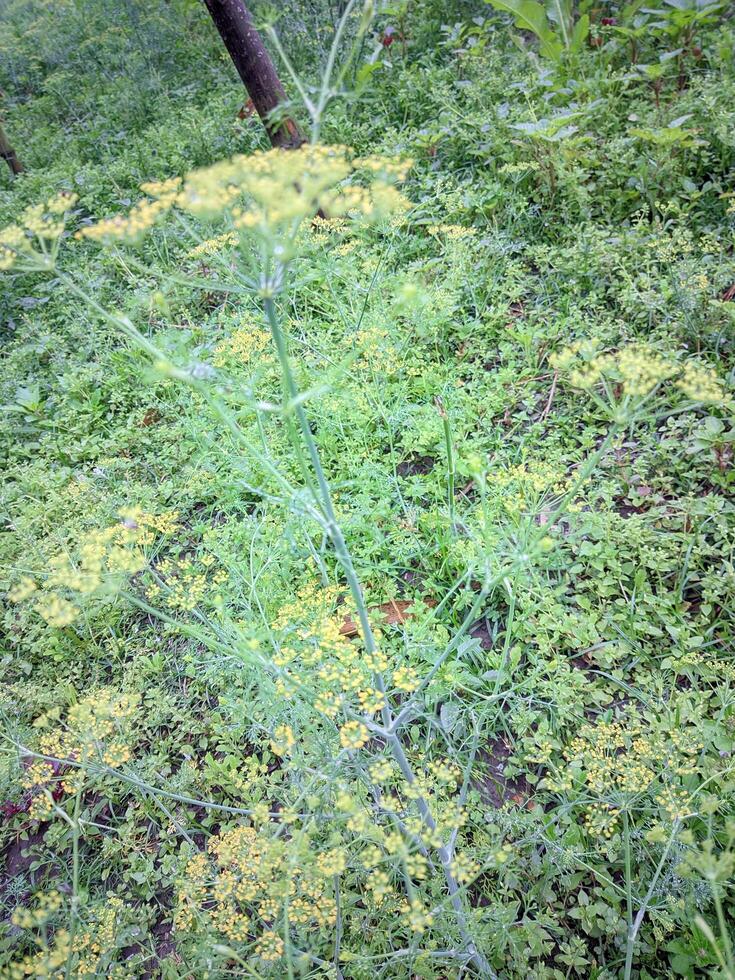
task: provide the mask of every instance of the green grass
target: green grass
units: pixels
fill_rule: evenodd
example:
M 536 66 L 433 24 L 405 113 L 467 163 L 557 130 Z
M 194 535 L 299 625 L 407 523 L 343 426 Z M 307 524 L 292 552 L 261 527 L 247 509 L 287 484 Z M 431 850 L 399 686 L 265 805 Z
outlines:
M 598 21 L 591 44 L 559 67 L 541 63 L 503 17 L 471 4 L 413 3 L 379 16 L 359 45 L 349 95 L 329 103 L 320 139 L 413 164 L 402 189 L 411 208 L 366 225 L 303 223 L 286 288 L 264 307 L 257 287 L 222 293 L 217 284 L 259 280 L 276 239 L 213 242 L 228 222 L 169 218 L 133 247 L 101 247 L 75 233 L 136 203 L 141 182 L 175 176 L 265 146 L 258 120 L 236 117 L 245 96 L 202 9 L 182 1 L 155 12 L 135 2 L 52 5 L 17 0 L 0 11 L 3 123 L 28 172 L 15 181 L 0 171 L 0 227 L 61 190 L 78 194 L 51 273 L 0 272 L 3 440 L 0 839 L 0 968 L 25 975 L 73 976 L 614 977 L 732 977 L 735 729 L 733 435 L 735 88 L 732 20 L 718 17 L 698 27 L 680 72 L 661 27 L 642 39 L 637 63 L 670 65 L 658 94 L 631 62 L 629 44 Z M 307 84 L 318 84 L 331 38 L 329 5 L 305 4 L 279 28 L 286 48 Z M 382 675 L 399 727 L 363 707 Z M 228 867 L 256 882 L 233 902 L 226 895 Z M 344 731 L 373 719 L 371 739 L 352 750 Z M 371 658 L 356 581 L 381 655 Z M 68 622 L 47 604 L 55 596 L 76 606 Z M 439 831 L 416 822 L 423 800 Z M 337 534 L 315 458 L 331 490 Z M 403 36 L 382 46 L 386 26 Z M 406 765 L 420 780 L 407 792 Z

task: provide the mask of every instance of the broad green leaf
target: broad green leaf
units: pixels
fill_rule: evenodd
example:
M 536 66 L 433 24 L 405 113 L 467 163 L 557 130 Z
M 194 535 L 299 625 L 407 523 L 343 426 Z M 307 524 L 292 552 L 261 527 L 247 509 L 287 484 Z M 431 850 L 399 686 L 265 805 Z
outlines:
M 571 6 L 569 0 L 547 0 L 546 13 L 549 21 L 557 26 L 562 41 L 563 47 L 567 50 L 571 49 L 572 39 L 572 15 Z
M 516 26 L 534 33 L 543 44 L 556 40 L 554 34 L 549 27 L 545 10 L 536 0 L 485 0 L 496 9 L 513 15 Z
M 572 53 L 578 53 L 582 48 L 588 37 L 590 26 L 590 19 L 588 15 L 584 13 L 579 19 L 575 25 L 572 34 L 570 49 Z
M 513 124 L 511 128 L 535 139 L 551 140 L 562 139 L 577 131 L 577 127 L 569 124 L 580 117 L 581 111 L 570 112 L 561 113 L 556 116 L 532 121 Z
M 633 128 L 629 131 L 631 135 L 659 146 L 666 147 L 678 144 L 684 147 L 702 145 L 701 141 L 697 140 L 694 131 L 684 129 L 680 127 L 673 127 L 669 126 L 655 129 L 647 128 Z

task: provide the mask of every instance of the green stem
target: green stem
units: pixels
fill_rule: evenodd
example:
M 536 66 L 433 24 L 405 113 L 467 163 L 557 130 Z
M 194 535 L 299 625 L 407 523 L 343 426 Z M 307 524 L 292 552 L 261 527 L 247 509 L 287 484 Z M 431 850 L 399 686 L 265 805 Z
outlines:
M 629 935 L 632 930 L 633 926 L 632 872 L 631 859 L 629 814 L 626 809 L 623 813 L 624 835 L 625 887 L 626 885 L 626 915 Z
M 447 459 L 447 492 L 450 529 L 453 533 L 455 525 L 455 503 L 454 494 L 455 490 L 456 468 L 452 437 L 450 423 L 447 413 L 439 399 L 437 399 L 437 405 L 442 419 Z
M 735 961 L 733 957 L 733 953 L 720 893 L 719 887 L 717 882 L 712 882 L 712 891 L 716 909 L 718 924 L 728 971 L 730 977 L 735 977 Z
M 358 616 L 365 649 L 370 656 L 378 651 L 361 585 L 335 513 L 331 494 L 311 428 L 303 406 L 303 400 L 292 371 L 286 338 L 279 322 L 272 291 L 265 291 L 264 307 L 278 355 L 283 377 L 284 391 L 287 398 L 287 423 L 295 416 L 306 448 L 317 486 L 309 479 L 301 442 L 292 423 L 288 425 L 290 436 L 326 533 L 331 541 L 337 558 L 343 569 Z M 470 959 L 483 977 L 498 980 L 485 957 L 476 947 L 470 934 L 462 900 L 462 892 L 451 869 L 452 850 L 442 846 L 438 851 L 458 927 Z M 128 319 L 111 314 L 64 273 L 58 273 L 60 279 L 78 296 L 110 323 L 143 348 L 156 364 L 161 361 L 161 354 L 154 345 L 139 333 Z M 408 785 L 416 785 L 416 778 L 396 731 L 383 676 L 377 671 L 373 682 L 385 699 L 381 714 L 387 742 Z M 429 832 L 435 837 L 437 826 L 426 799 L 421 794 L 416 801 L 418 810 Z M 170 376 L 191 382 L 186 373 L 171 369 Z M 284 270 L 280 267 L 276 271 L 275 282 L 282 282 Z M 78 881 L 78 839 L 75 876 Z M 217 809 L 239 811 L 218 805 Z M 175 798 L 173 794 L 163 794 Z
M 637 914 L 634 921 L 629 925 L 626 944 L 626 955 L 624 973 L 624 980 L 630 980 L 632 970 L 634 949 L 636 940 L 657 883 L 677 834 L 680 820 L 676 819 L 673 825 L 672 833 L 657 866 L 645 897 Z
M 325 530 L 331 541 L 338 560 L 342 566 L 358 616 L 365 649 L 368 655 L 376 653 L 377 647 L 361 585 L 335 513 L 330 489 L 323 469 L 319 453 L 292 370 L 286 338 L 280 324 L 273 295 L 266 294 L 264 298 L 264 308 L 276 348 L 282 372 L 285 392 L 298 423 L 318 485 L 320 498 L 316 502 L 323 514 Z M 496 976 L 482 953 L 477 950 L 470 935 L 458 884 L 451 868 L 452 854 L 448 847 L 440 847 L 438 851 L 459 930 L 471 959 L 483 977 L 492 978 Z M 393 719 L 387 700 L 385 683 L 381 673 L 376 672 L 374 683 L 385 699 L 381 713 L 387 743 L 407 783 L 412 786 L 416 783 L 415 775 L 401 743 L 393 728 Z M 420 794 L 415 802 L 422 820 L 433 837 L 437 826 L 426 799 Z M 301 441 L 296 440 L 293 447 L 298 456 L 302 453 Z M 282 274 L 276 276 L 276 281 L 282 281 Z
M 69 948 L 65 968 L 65 977 L 69 980 L 74 975 L 71 971 L 74 951 L 74 941 L 77 928 L 79 913 L 79 899 L 80 855 L 79 851 L 80 837 L 80 818 L 82 799 L 86 774 L 86 757 L 82 758 L 72 818 L 72 877 L 70 911 Z

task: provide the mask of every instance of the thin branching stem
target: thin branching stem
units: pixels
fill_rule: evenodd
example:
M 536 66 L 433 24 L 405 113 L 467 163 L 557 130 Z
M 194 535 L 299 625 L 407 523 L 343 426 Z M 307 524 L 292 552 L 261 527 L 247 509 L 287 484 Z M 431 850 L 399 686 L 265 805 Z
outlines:
M 354 563 L 335 513 L 331 493 L 311 427 L 303 405 L 290 361 L 286 336 L 281 326 L 274 296 L 265 288 L 264 308 L 276 348 L 282 373 L 285 394 L 293 408 L 316 479 L 320 497 L 316 502 L 324 516 L 325 528 L 344 573 L 357 612 L 363 641 L 367 655 L 375 655 L 378 648 L 370 621 L 368 609 Z M 446 845 L 437 849 L 459 930 L 468 953 L 482 976 L 490 978 L 496 977 L 486 958 L 476 947 L 471 937 L 459 887 L 452 866 L 452 848 Z M 384 678 L 380 672 L 375 673 L 375 685 L 385 699 L 381 713 L 387 744 L 407 784 L 413 788 L 416 784 L 416 776 L 395 729 Z M 431 836 L 435 836 L 438 826 L 424 795 L 418 795 L 416 805 L 423 822 Z M 295 440 L 294 451 L 299 455 L 303 453 L 301 441 Z M 283 282 L 283 275 L 278 275 L 277 282 Z

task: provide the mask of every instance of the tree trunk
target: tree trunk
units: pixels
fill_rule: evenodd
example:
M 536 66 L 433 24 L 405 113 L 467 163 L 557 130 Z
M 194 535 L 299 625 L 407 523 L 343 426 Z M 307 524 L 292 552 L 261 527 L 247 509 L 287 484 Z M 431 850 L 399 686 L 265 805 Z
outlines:
M 13 175 L 17 175 L 23 172 L 24 169 L 13 148 L 10 144 L 1 125 L 0 126 L 0 158 L 5 159 Z
M 252 101 L 254 107 L 264 124 L 273 146 L 291 148 L 300 146 L 305 140 L 295 122 L 288 117 L 277 123 L 271 122 L 270 113 L 285 101 L 285 93 L 272 61 L 252 20 L 251 14 L 241 0 L 203 0 L 215 24 Z

